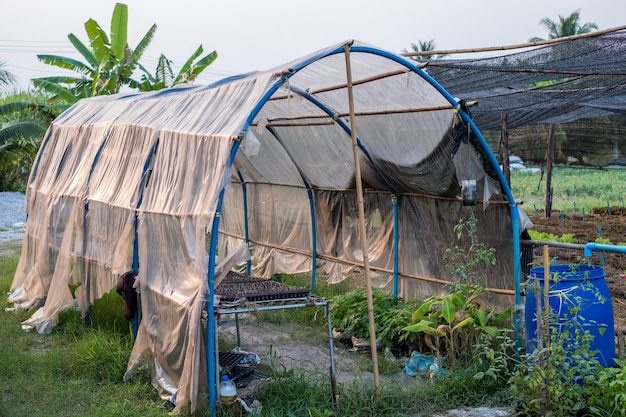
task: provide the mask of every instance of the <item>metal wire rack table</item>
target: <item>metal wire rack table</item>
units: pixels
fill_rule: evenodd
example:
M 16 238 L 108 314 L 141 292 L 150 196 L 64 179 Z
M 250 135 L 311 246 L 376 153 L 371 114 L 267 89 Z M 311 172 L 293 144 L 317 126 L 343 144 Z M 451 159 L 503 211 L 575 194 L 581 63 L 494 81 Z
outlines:
M 231 271 L 215 289 L 215 293 L 219 298 L 219 303 L 216 303 L 214 318 L 216 330 L 218 328 L 220 315 L 235 314 L 237 346 L 241 345 L 239 314 L 266 311 L 300 308 L 323 307 L 327 320 L 328 339 L 330 362 L 330 379 L 333 398 L 337 399 L 334 351 L 330 310 L 327 300 L 322 297 L 311 296 L 308 289 L 297 288 L 282 283 L 261 278 L 248 277 Z M 222 368 L 235 373 L 242 370 L 238 365 L 237 358 L 230 357 L 226 352 L 216 352 L 216 360 Z M 266 376 L 260 373 L 256 374 L 243 370 L 249 374 L 242 377 L 240 385 L 242 385 L 256 378 L 262 378 Z M 215 332 L 216 346 L 218 346 L 218 332 Z M 219 375 L 215 375 L 218 380 Z

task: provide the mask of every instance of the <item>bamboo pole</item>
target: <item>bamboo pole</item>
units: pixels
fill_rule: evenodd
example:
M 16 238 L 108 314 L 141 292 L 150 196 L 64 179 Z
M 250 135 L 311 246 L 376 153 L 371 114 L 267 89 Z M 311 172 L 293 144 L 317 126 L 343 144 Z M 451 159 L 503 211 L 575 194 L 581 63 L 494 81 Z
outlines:
M 542 370 L 544 367 L 544 359 L 543 350 L 544 346 L 543 317 L 543 310 L 541 306 L 542 302 L 541 291 L 541 287 L 539 282 L 539 278 L 535 275 L 533 286 L 533 291 L 536 302 L 535 314 L 536 318 L 536 333 L 537 347 L 536 347 L 538 354 L 536 366 Z M 541 416 L 546 416 L 546 390 L 545 379 L 542 380 L 539 389 L 539 393 L 541 400 Z
M 544 323 L 544 333 L 546 336 L 546 347 L 549 348 L 550 346 L 549 329 L 549 315 L 550 311 L 549 300 L 550 276 L 550 266 L 549 249 L 548 245 L 544 245 L 543 248 L 544 277 L 544 289 L 543 293 L 544 301 L 544 310 L 545 314 Z
M 554 160 L 555 136 L 555 129 L 554 124 L 550 124 L 550 126 L 546 150 L 546 181 L 545 204 L 546 205 L 545 214 L 546 218 L 550 218 L 552 209 L 552 172 Z
M 504 111 L 501 116 L 501 133 L 502 155 L 502 166 L 504 173 L 506 179 L 509 185 L 511 184 L 510 177 L 509 152 L 509 145 L 508 122 L 508 114 Z
M 626 75 L 626 72 L 602 72 L 594 71 L 588 72 L 564 70 L 536 69 L 535 68 L 523 69 L 518 69 L 506 68 L 502 66 L 498 67 L 491 67 L 487 70 L 481 67 L 477 68 L 468 68 L 461 63 L 459 64 L 455 62 L 449 63 L 431 62 L 428 67 L 447 68 L 454 69 L 459 68 L 471 70 L 476 70 L 502 73 L 525 74 L 544 74 L 567 75 L 579 78 L 590 76 L 608 76 L 606 77 L 622 76 Z M 520 88 L 518 89 L 510 87 L 511 92 L 519 91 L 518 92 L 540 89 L 544 92 L 553 91 L 557 91 L 556 89 L 552 90 L 547 87 L 535 87 L 524 89 Z
M 321 124 L 318 122 L 312 122 L 300 124 L 278 124 L 279 122 L 283 122 L 303 120 L 323 120 L 321 121 L 332 120 L 333 118 L 341 118 L 349 116 L 349 113 L 335 113 L 332 117 L 327 114 L 315 114 L 281 117 L 269 119 L 266 126 L 282 126 L 286 127 L 295 126 L 311 126 Z M 455 107 L 446 104 L 446 105 L 431 106 L 416 108 L 410 108 L 387 109 L 364 111 L 356 113 L 355 116 L 373 116 L 394 114 L 416 113 L 451 110 Z M 323 124 L 330 124 L 330 122 L 323 122 Z M 252 126 L 257 126 L 257 123 L 253 123 Z M 475 101 L 471 104 L 476 105 Z
M 626 25 L 587 33 L 540 41 L 502 46 L 475 48 L 448 50 L 423 51 L 406 53 L 400 54 L 403 56 L 439 55 L 444 55 L 470 53 L 506 50 L 520 49 L 540 46 L 563 42 L 584 38 L 600 36 L 606 34 L 626 29 Z
M 550 343 L 549 314 L 550 316 L 549 295 L 549 290 L 551 278 L 550 275 L 550 264 L 549 249 L 547 245 L 544 245 L 543 250 L 544 276 L 544 289 L 543 293 L 544 299 L 544 332 L 546 351 L 545 355 L 546 363 L 549 356 Z M 547 388 L 549 384 L 548 374 L 547 372 L 544 381 L 544 386 L 545 394 L 543 407 L 548 407 L 550 403 L 550 393 Z
M 360 167 L 358 155 L 354 103 L 352 87 L 352 80 L 350 56 L 350 48 L 352 41 L 344 45 L 346 68 L 348 97 L 350 112 L 350 124 L 354 163 L 357 194 L 357 200 L 359 215 L 359 229 L 361 246 L 366 279 L 367 294 L 368 314 L 370 337 L 370 348 L 373 366 L 374 381 L 374 385 L 376 393 L 380 393 L 380 386 L 376 340 L 374 315 L 373 298 L 369 265 L 369 252 L 366 233 L 365 220 L 364 205 Z

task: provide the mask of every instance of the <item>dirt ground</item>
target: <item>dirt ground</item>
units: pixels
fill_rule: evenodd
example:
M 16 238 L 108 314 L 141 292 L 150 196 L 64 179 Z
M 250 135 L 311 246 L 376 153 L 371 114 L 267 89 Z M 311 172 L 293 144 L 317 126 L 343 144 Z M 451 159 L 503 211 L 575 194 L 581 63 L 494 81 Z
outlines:
M 560 213 L 553 213 L 550 218 L 546 218 L 544 214 L 537 216 L 530 216 L 534 226 L 532 230 L 549 233 L 560 236 L 566 233 L 572 234 L 579 244 L 583 245 L 589 242 L 593 242 L 599 237 L 605 238 L 615 245 L 626 241 L 626 209 L 619 207 L 611 208 L 611 214 L 607 214 L 607 208 L 591 209 L 589 214 L 586 213 L 584 219 L 580 213 L 560 215 Z M 606 281 L 610 291 L 616 325 L 626 325 L 626 254 L 611 252 L 594 252 L 591 260 L 593 264 L 603 266 Z M 557 257 L 557 263 L 575 263 L 584 253 L 580 250 L 550 248 L 550 258 Z M 535 250 L 535 255 L 541 257 L 541 250 Z

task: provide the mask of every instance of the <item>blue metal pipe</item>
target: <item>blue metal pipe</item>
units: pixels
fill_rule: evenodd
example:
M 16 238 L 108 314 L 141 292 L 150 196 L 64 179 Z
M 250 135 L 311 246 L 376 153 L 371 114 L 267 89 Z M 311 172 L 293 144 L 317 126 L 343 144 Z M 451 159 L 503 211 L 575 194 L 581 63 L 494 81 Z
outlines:
M 211 416 L 217 416 L 216 404 L 217 400 L 217 352 L 215 320 L 215 259 L 217 251 L 217 245 L 220 221 L 225 191 L 225 184 L 220 191 L 212 225 L 209 252 L 207 279 L 207 289 L 208 293 L 207 310 L 207 378 L 209 397 L 209 405 Z M 237 140 L 233 145 L 227 167 L 231 167 L 238 149 L 242 140 Z
M 305 180 L 307 186 L 307 190 L 309 201 L 311 221 L 311 226 L 312 240 L 311 244 L 312 254 L 311 260 L 312 264 L 311 273 L 311 280 L 310 289 L 311 293 L 314 293 L 315 289 L 316 272 L 317 256 L 317 248 L 316 225 L 316 221 L 314 199 L 314 195 L 310 186 L 308 182 Z
M 626 253 L 626 246 L 611 245 L 605 244 L 601 244 L 593 242 L 588 242 L 584 247 L 584 257 L 591 257 L 593 251 L 606 251 L 611 252 Z
M 242 186 L 243 199 L 244 213 L 244 232 L 246 245 L 249 247 L 249 222 L 248 209 L 247 192 L 247 188 L 246 183 L 241 172 L 238 170 L 238 176 L 241 182 Z M 246 275 L 250 277 L 251 271 L 251 262 L 249 258 L 246 262 Z

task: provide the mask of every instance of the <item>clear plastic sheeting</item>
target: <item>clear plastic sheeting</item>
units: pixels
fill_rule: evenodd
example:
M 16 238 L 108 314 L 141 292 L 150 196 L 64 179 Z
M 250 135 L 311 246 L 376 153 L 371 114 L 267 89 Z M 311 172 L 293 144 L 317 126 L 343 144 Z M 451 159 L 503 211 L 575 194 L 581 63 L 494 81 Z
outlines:
M 206 390 L 205 340 L 201 318 L 202 312 L 206 302 L 207 288 L 206 274 L 207 260 L 204 244 L 204 221 L 200 218 L 189 220 L 167 215 L 149 215 L 141 219 L 139 230 L 140 240 L 146 244 L 140 246 L 140 271 L 136 279 L 136 287 L 141 299 L 141 321 L 125 378 L 130 378 L 145 365 L 152 369 L 152 379 L 162 398 L 178 405 L 201 404 Z
M 212 304 L 214 287 L 229 268 L 240 268 L 248 260 L 253 276 L 271 277 L 274 273 L 308 273 L 317 269 L 334 283 L 364 267 L 361 238 L 367 241 L 370 265 L 379 285 L 387 288 L 397 273 L 400 295 L 408 299 L 445 291 L 445 283 L 452 279 L 441 263 L 445 250 L 458 242 L 453 230 L 459 219 L 474 214 L 479 218 L 478 234 L 488 247 L 496 247 L 497 266 L 488 273 L 488 285 L 508 295 L 493 302 L 508 303 L 514 286 L 512 219 L 518 217 L 496 162 L 471 129 L 460 105 L 427 75 L 405 58 L 353 41 L 350 54 L 354 97 L 354 121 L 350 117 L 344 44 L 333 46 L 272 70 L 234 77 L 206 86 L 185 86 L 155 92 L 96 97 L 79 101 L 53 122 L 45 137 L 30 177 L 26 197 L 28 219 L 21 257 L 8 300 L 20 307 L 42 306 L 25 324 L 47 333 L 54 326 L 58 313 L 77 304 L 85 315 L 95 300 L 114 288 L 120 274 L 137 271 L 135 286 L 141 301 L 141 320 L 125 378 L 130 378 L 147 368 L 162 398 L 176 404 L 175 413 L 203 408 L 215 400 L 213 336 L 202 323 L 203 311 Z M 463 205 L 460 175 L 467 172 L 477 180 L 477 196 L 487 200 L 472 206 Z M 360 162 L 364 194 L 365 219 L 359 217 L 354 150 Z M 351 144 L 352 126 L 356 126 L 357 148 Z M 360 236 L 359 221 L 364 220 L 366 236 Z M 210 261 L 220 256 L 214 271 L 209 270 Z

